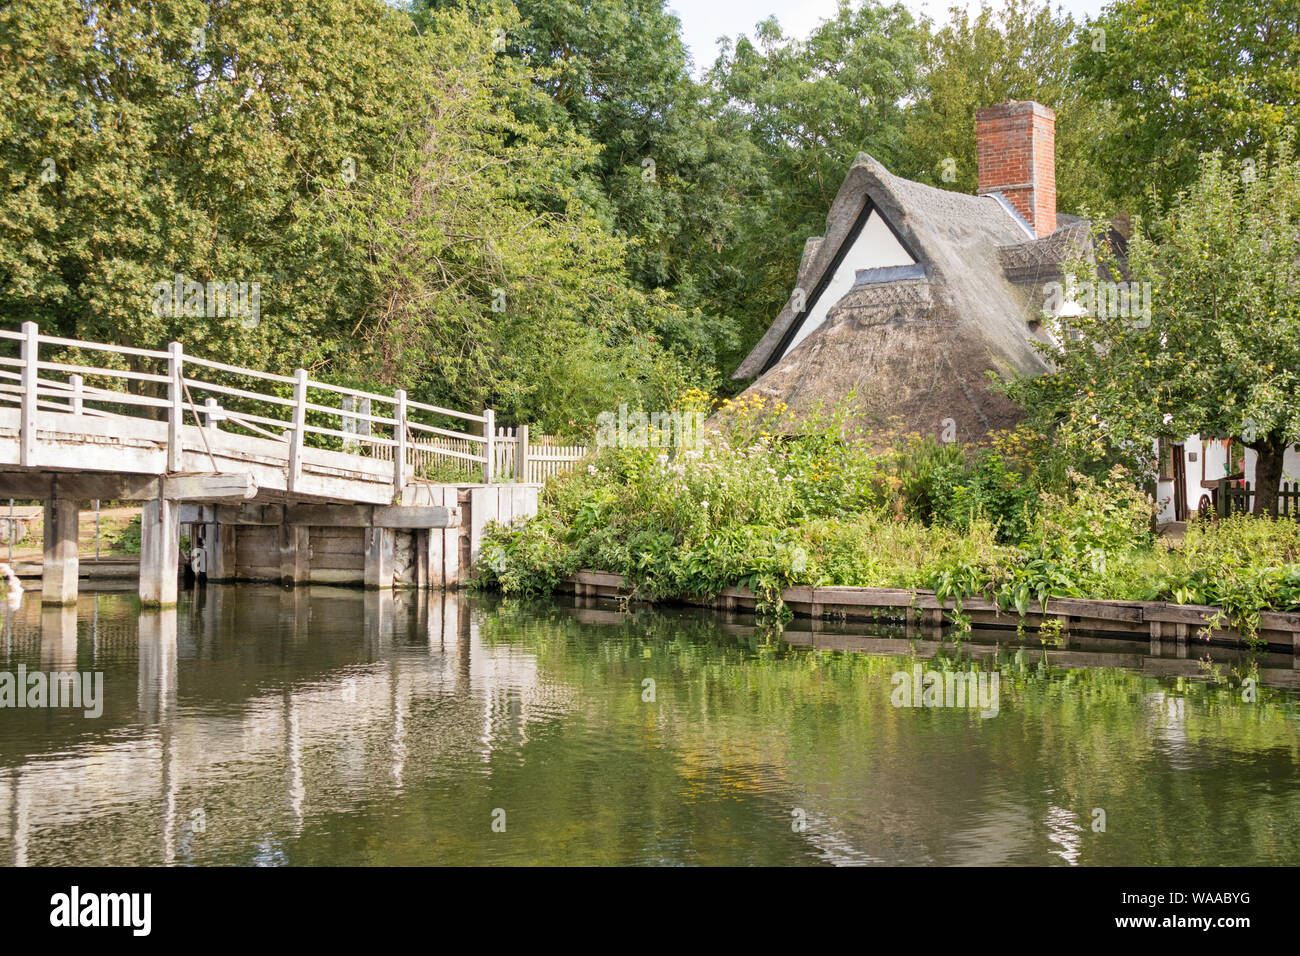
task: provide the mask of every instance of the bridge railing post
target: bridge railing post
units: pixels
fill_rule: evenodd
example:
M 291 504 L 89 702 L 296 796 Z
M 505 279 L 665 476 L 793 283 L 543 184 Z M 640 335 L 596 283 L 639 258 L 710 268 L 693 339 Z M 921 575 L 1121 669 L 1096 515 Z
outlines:
M 23 337 L 21 347 L 22 369 L 22 387 L 20 421 L 20 463 L 25 466 L 34 464 L 36 445 L 36 420 L 38 393 L 38 367 L 39 335 L 37 323 L 30 321 L 22 323 Z
M 72 390 L 69 402 L 70 411 L 75 415 L 79 415 L 83 414 L 84 408 L 84 389 L 82 376 L 78 374 L 73 374 L 69 376 L 69 381 Z
M 218 431 L 219 427 L 218 423 L 225 418 L 218 402 L 215 398 L 210 397 L 205 399 L 205 427 L 210 431 Z
M 168 425 L 168 472 L 179 472 L 183 470 L 183 456 L 182 429 L 184 417 L 183 350 L 182 343 L 173 341 L 169 345 L 169 397 L 170 403 Z
M 407 421 L 408 413 L 406 390 L 397 389 L 396 397 L 394 436 L 396 443 L 394 447 L 394 480 L 393 499 L 395 503 L 399 503 L 406 483 L 407 467 Z
M 495 429 L 494 410 L 489 408 L 484 410 L 484 453 L 483 480 L 485 484 L 492 482 L 495 471 Z
M 290 491 L 296 491 L 302 476 L 302 464 L 305 434 L 305 421 L 308 386 L 308 372 L 304 369 L 300 368 L 295 371 L 293 422 L 290 443 L 287 483 Z

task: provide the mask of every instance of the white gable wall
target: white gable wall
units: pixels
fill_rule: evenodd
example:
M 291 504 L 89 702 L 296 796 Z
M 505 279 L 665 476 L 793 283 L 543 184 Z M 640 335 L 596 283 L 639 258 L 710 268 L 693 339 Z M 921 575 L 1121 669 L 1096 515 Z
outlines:
M 903 248 L 877 211 L 874 208 L 859 234 L 783 355 L 787 355 L 807 337 L 824 323 L 828 313 L 851 288 L 860 269 L 910 265 L 916 262 Z M 806 288 L 805 293 L 810 294 L 812 290 Z

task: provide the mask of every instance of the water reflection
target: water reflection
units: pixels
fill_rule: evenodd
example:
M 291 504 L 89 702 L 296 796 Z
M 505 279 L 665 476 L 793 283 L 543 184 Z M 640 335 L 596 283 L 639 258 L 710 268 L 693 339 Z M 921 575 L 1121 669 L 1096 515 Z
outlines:
M 1142 643 L 1073 637 L 1068 649 L 1045 649 L 1002 631 L 957 644 L 903 631 L 804 624 L 777 636 L 736 619 L 691 612 L 629 613 L 587 602 L 523 607 L 452 594 L 238 586 L 190 591 L 176 610 L 140 612 L 131 595 L 84 594 L 75 609 L 42 608 L 30 598 L 4 618 L 4 670 L 103 671 L 106 697 L 99 720 L 68 710 L 0 709 L 0 857 L 15 865 L 79 862 L 110 864 L 474 863 L 1059 864 L 1294 862 L 1298 849 L 1300 736 L 1295 695 L 1300 676 L 1291 657 L 1220 651 L 1210 664 Z M 916 660 L 938 668 L 997 668 L 1004 682 L 1001 712 L 990 720 L 964 710 L 895 709 L 889 676 Z M 1214 682 L 1217 673 L 1254 667 L 1265 691 L 1248 705 L 1231 683 Z M 1110 823 L 1101 834 L 1089 826 L 1099 806 Z M 504 833 L 491 827 L 498 810 L 508 822 Z

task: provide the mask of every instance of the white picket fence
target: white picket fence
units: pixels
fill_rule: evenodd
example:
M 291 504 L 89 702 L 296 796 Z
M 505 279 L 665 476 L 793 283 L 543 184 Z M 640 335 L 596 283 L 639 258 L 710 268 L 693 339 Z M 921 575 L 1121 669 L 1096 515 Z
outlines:
M 572 470 L 575 464 L 586 456 L 588 449 L 580 445 L 561 445 L 553 435 L 530 436 L 528 425 L 515 428 L 496 428 L 490 446 L 493 459 L 493 475 L 495 480 L 539 483 Z M 408 447 L 408 461 L 415 477 L 453 477 L 461 471 L 468 475 L 477 468 L 470 456 L 476 451 L 481 455 L 481 445 L 476 449 L 468 439 L 439 436 L 431 439 L 415 439 Z

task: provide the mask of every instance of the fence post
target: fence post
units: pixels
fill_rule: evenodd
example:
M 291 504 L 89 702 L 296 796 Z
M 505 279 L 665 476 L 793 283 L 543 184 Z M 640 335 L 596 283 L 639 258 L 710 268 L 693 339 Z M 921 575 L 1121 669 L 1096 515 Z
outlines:
M 493 482 L 495 463 L 495 429 L 494 412 L 491 408 L 483 410 L 484 422 L 484 435 L 485 439 L 484 448 L 483 480 L 485 484 Z
M 357 432 L 358 419 L 349 413 L 354 412 L 357 407 L 357 401 L 355 397 L 350 395 L 342 395 L 341 400 L 341 430 L 346 433 L 353 434 Z M 354 452 L 358 450 L 359 444 L 355 439 L 344 439 L 342 447 L 345 452 Z
M 36 429 L 39 335 L 37 324 L 31 320 L 22 324 L 23 339 L 21 347 L 22 369 L 22 391 L 20 421 L 20 462 L 23 466 L 34 464 L 36 444 Z
M 516 477 L 519 482 L 528 482 L 529 458 L 529 426 L 523 424 L 517 428 L 516 473 Z
M 77 374 L 69 375 L 69 381 L 72 388 L 70 400 L 70 410 L 75 415 L 81 415 L 83 412 L 83 380 L 81 375 Z
M 293 421 L 290 443 L 288 475 L 288 490 L 296 491 L 300 483 L 302 472 L 302 462 L 305 434 L 305 421 L 308 381 L 308 373 L 304 368 L 295 369 Z
M 218 401 L 214 398 L 210 397 L 205 400 L 205 409 L 206 427 L 211 431 L 219 431 L 217 423 L 223 419 Z
M 407 466 L 407 395 L 405 390 L 399 389 L 395 391 L 397 402 L 395 412 L 395 438 L 397 443 L 394 448 L 394 488 L 393 497 L 394 503 L 400 503 L 406 482 Z
M 183 360 L 183 343 L 173 341 L 169 345 L 169 395 L 170 403 L 168 425 L 168 472 L 179 472 L 183 470 L 183 458 L 182 429 L 184 413 Z

